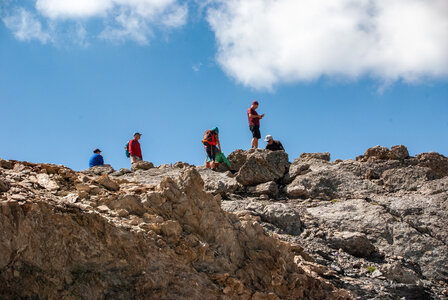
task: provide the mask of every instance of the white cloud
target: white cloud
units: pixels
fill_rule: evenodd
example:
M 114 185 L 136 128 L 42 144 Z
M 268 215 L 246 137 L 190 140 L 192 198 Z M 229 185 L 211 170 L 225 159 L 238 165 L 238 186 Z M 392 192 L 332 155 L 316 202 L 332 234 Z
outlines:
M 50 33 L 43 31 L 42 26 L 39 20 L 31 13 L 24 9 L 17 9 L 13 14 L 3 17 L 3 21 L 7 28 L 9 28 L 14 34 L 17 39 L 24 41 L 38 40 L 44 44 L 51 40 Z
M 156 28 L 163 30 L 182 27 L 186 23 L 188 12 L 188 7 L 180 2 L 180 0 L 62 0 L 35 0 L 35 14 L 45 19 L 56 27 L 62 26 L 72 26 L 76 33 L 73 38 L 77 39 L 81 38 L 84 45 L 89 44 L 84 38 L 93 34 L 87 34 L 88 27 L 86 23 L 90 20 L 101 20 L 105 26 L 101 30 L 94 35 L 101 38 L 111 40 L 122 41 L 130 39 L 142 44 L 147 44 L 152 36 Z M 25 13 L 25 21 L 30 20 L 33 15 L 22 8 L 18 9 Z M 32 37 L 37 33 L 32 33 L 28 31 L 22 34 L 24 40 L 29 36 Z M 8 24 L 17 23 L 17 21 L 7 18 Z M 56 29 L 51 33 L 55 35 L 60 32 Z M 48 40 L 49 36 L 44 39 L 39 39 L 43 42 Z M 34 23 L 38 23 L 37 19 L 34 19 Z M 13 26 L 18 27 L 10 24 L 9 29 Z M 39 24 L 38 29 L 42 29 Z
M 245 85 L 259 89 L 271 89 L 276 85 L 282 83 L 314 80 L 323 76 L 355 79 L 361 76 L 370 76 L 385 82 L 393 82 L 398 80 L 415 81 L 428 77 L 437 78 L 448 76 L 448 1 L 444 0 L 259 0 L 217 0 L 208 9 L 207 19 L 215 33 L 218 46 L 217 59 L 224 70 L 238 81 Z

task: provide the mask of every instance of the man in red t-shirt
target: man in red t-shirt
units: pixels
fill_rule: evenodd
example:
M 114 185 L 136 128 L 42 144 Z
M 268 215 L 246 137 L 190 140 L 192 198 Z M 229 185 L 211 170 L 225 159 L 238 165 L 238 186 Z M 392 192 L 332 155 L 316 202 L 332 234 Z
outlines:
M 251 107 L 249 108 L 247 112 L 249 124 L 249 128 L 252 133 L 253 137 L 252 141 L 251 142 L 251 147 L 254 148 L 258 148 L 258 139 L 262 138 L 261 137 L 261 134 L 259 129 L 260 123 L 260 119 L 264 118 L 264 114 L 260 115 L 256 112 L 257 107 L 258 108 L 259 104 L 255 99 L 252 103 Z
M 130 155 L 131 163 L 134 163 L 142 160 L 142 154 L 140 144 L 138 141 L 141 137 L 141 133 L 136 132 L 135 134 L 134 132 L 134 139 L 132 139 L 129 143 L 129 151 Z

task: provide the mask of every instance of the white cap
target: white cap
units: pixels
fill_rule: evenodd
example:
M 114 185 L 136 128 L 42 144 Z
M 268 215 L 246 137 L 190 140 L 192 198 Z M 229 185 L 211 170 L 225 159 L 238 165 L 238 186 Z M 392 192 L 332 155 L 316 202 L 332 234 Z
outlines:
M 266 143 L 267 142 L 274 139 L 273 138 L 271 135 L 267 135 L 265 138 Z

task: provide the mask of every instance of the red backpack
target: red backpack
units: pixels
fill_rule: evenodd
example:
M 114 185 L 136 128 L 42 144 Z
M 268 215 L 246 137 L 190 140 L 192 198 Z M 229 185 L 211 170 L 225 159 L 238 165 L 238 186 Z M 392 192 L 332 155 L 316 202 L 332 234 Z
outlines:
M 215 131 L 211 130 L 206 130 L 203 137 L 202 143 L 207 146 L 207 144 L 211 146 L 216 146 L 217 144 L 217 140 L 216 138 L 217 134 Z

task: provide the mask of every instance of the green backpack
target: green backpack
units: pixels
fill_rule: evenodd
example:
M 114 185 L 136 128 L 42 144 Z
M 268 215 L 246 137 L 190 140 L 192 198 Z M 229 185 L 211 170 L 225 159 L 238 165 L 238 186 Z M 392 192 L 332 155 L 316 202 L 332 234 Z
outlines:
M 130 158 L 129 146 L 129 142 L 128 141 L 125 145 L 125 154 L 127 158 Z

